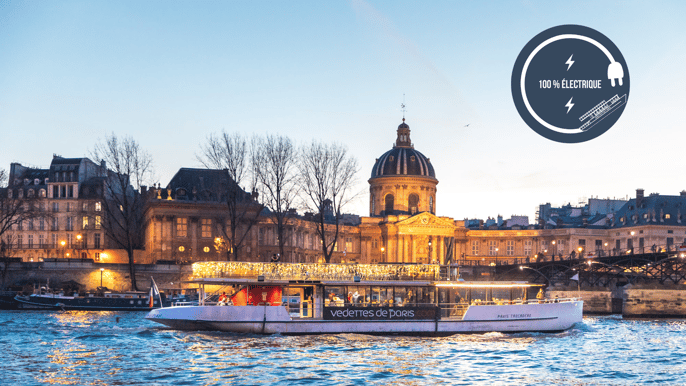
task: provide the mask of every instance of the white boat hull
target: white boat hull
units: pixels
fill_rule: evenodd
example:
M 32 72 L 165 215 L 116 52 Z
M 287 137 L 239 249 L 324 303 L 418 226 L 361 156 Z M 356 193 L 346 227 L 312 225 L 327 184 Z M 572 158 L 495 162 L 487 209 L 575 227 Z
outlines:
M 345 333 L 380 334 L 433 334 L 437 335 L 461 333 L 505 332 L 550 332 L 567 330 L 582 320 L 583 301 L 575 300 L 555 302 L 502 305 L 474 305 L 469 307 L 462 318 L 374 320 L 351 319 L 347 320 L 328 320 L 308 318 L 291 318 L 285 307 L 277 306 L 189 306 L 154 309 L 145 318 L 178 330 L 211 330 L 244 333 L 269 334 L 322 334 Z

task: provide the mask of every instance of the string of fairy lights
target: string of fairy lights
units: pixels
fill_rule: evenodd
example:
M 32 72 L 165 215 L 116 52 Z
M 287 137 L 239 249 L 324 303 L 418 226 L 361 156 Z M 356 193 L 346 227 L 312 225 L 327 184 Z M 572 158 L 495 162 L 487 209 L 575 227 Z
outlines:
M 366 281 L 397 280 L 436 280 L 439 276 L 439 265 L 433 264 L 412 264 L 404 265 L 398 264 L 388 265 L 366 264 L 331 264 L 309 263 L 266 263 L 244 262 L 197 262 L 192 265 L 194 279 L 205 278 L 255 278 L 262 275 L 267 280 L 352 280 L 356 277 Z

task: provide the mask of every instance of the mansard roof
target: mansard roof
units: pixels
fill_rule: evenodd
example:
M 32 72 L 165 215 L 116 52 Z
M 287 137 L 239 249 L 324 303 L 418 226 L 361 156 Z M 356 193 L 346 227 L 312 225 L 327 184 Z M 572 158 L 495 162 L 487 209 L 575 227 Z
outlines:
M 628 201 L 615 215 L 612 227 L 616 228 L 637 226 L 644 225 L 659 225 L 682 226 L 686 226 L 686 195 L 674 196 L 652 194 L 647 197 L 634 198 Z

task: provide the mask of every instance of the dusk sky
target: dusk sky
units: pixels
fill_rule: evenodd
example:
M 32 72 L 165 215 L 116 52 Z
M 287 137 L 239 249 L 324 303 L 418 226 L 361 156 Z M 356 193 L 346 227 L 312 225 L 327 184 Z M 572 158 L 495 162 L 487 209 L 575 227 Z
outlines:
M 391 148 L 403 115 L 400 106 L 405 98 L 407 120 L 415 148 L 430 158 L 438 177 L 437 214 L 458 219 L 493 216 L 528 215 L 533 222 L 537 204 L 576 204 L 581 197 L 633 197 L 637 188 L 674 196 L 686 188 L 684 149 L 686 130 L 681 116 L 686 106 L 686 2 L 566 1 L 351 1 L 220 1 L 0 1 L 0 168 L 8 169 L 11 162 L 47 168 L 54 153 L 67 157 L 88 156 L 95 143 L 111 133 L 134 138 L 153 155 L 157 179 L 164 187 L 180 167 L 201 167 L 195 156 L 209 134 L 221 131 L 287 135 L 300 144 L 316 139 L 344 144 L 359 161 L 358 189 L 365 193 L 346 211 L 368 216 L 368 181 L 375 159 Z M 626 60 L 631 78 L 631 93 L 626 109 L 616 125 L 600 137 L 581 144 L 562 144 L 540 137 L 523 122 L 514 106 L 509 83 L 514 63 L 523 46 L 539 32 L 561 24 L 580 24 L 600 31 L 615 43 Z

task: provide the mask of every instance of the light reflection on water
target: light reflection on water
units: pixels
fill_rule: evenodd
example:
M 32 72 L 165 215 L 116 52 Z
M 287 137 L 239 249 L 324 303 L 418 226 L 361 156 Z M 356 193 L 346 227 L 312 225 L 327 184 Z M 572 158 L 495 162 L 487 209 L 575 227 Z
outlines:
M 152 384 L 166 385 L 281 384 L 379 384 L 462 384 L 613 385 L 654 383 L 659 384 L 681 384 L 686 376 L 686 322 L 682 320 L 626 320 L 616 317 L 588 317 L 572 330 L 554 334 L 510 334 L 492 333 L 431 338 L 392 336 L 388 337 L 346 334 L 315 336 L 263 336 L 209 332 L 185 332 L 167 329 L 145 320 L 142 312 L 34 312 L 0 311 L 0 375 L 0 384 L 24 385 L 41 384 L 72 385 Z

